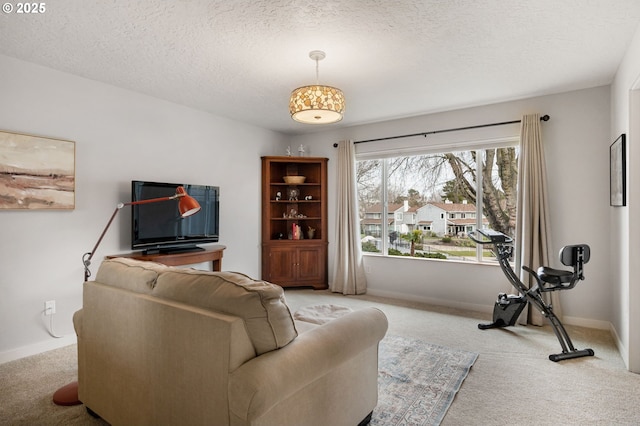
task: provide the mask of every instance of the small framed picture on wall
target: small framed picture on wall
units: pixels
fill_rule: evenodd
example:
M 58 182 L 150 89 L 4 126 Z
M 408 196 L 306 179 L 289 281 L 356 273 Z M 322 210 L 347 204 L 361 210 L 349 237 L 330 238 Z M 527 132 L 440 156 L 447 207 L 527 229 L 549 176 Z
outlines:
M 626 206 L 626 138 L 625 134 L 621 134 L 610 146 L 610 206 Z

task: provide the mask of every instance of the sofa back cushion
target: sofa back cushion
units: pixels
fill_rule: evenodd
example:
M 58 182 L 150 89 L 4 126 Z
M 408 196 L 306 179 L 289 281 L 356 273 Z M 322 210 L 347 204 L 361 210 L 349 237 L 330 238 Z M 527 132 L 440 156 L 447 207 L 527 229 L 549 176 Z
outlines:
M 243 318 L 250 338 L 258 355 L 283 347 L 296 338 L 297 334 L 291 313 L 285 301 L 283 289 L 277 285 L 253 279 L 243 274 L 234 272 L 214 272 L 172 269 L 161 273 L 158 278 L 152 294 L 156 296 Z
M 114 258 L 103 261 L 98 270 L 96 276 L 95 281 L 104 284 L 144 294 L 151 294 L 160 273 L 170 268 L 170 267 L 157 263 L 151 262 L 144 262 L 128 258 Z
M 298 336 L 291 313 L 285 301 L 283 288 L 274 284 L 253 279 L 243 274 L 234 272 L 212 272 L 171 267 L 155 263 L 125 258 L 116 258 L 103 261 L 96 275 L 96 282 L 179 302 L 198 307 L 242 318 L 257 355 L 277 349 L 285 346 Z

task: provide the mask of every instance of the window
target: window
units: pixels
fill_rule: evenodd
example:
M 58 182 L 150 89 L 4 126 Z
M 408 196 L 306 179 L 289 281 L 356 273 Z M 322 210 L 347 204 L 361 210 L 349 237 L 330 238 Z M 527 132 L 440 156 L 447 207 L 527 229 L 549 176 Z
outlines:
M 357 161 L 358 193 L 360 210 L 362 247 L 364 252 L 393 256 L 407 256 L 466 261 L 496 261 L 489 245 L 477 246 L 467 235 L 477 229 L 490 228 L 504 233 L 513 237 L 515 229 L 517 193 L 518 150 L 514 140 L 508 146 L 488 147 L 475 147 L 471 150 L 450 152 L 432 152 L 422 154 L 373 159 L 371 154 Z

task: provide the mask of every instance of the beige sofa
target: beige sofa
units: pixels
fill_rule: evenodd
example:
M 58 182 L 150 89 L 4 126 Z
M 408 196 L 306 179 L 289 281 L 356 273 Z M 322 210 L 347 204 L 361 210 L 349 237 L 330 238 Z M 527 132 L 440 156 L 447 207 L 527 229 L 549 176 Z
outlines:
M 92 411 L 113 425 L 283 425 L 356 426 L 371 413 L 377 402 L 377 378 L 378 344 L 387 331 L 387 320 L 383 313 L 373 308 L 358 310 L 321 325 L 293 321 L 281 287 L 232 272 L 211 272 L 173 268 L 149 262 L 118 258 L 104 261 L 96 274 L 96 280 L 84 283 L 83 308 L 73 316 L 78 337 L 79 399 Z

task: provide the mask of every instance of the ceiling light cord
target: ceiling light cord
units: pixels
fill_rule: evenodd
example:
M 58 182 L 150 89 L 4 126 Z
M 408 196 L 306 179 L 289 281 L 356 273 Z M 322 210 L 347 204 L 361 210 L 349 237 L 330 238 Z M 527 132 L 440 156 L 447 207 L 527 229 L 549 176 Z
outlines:
M 316 62 L 316 85 L 320 86 L 319 79 L 319 61 L 324 59 L 326 56 L 325 52 L 318 50 L 314 50 L 309 53 L 309 57 Z

